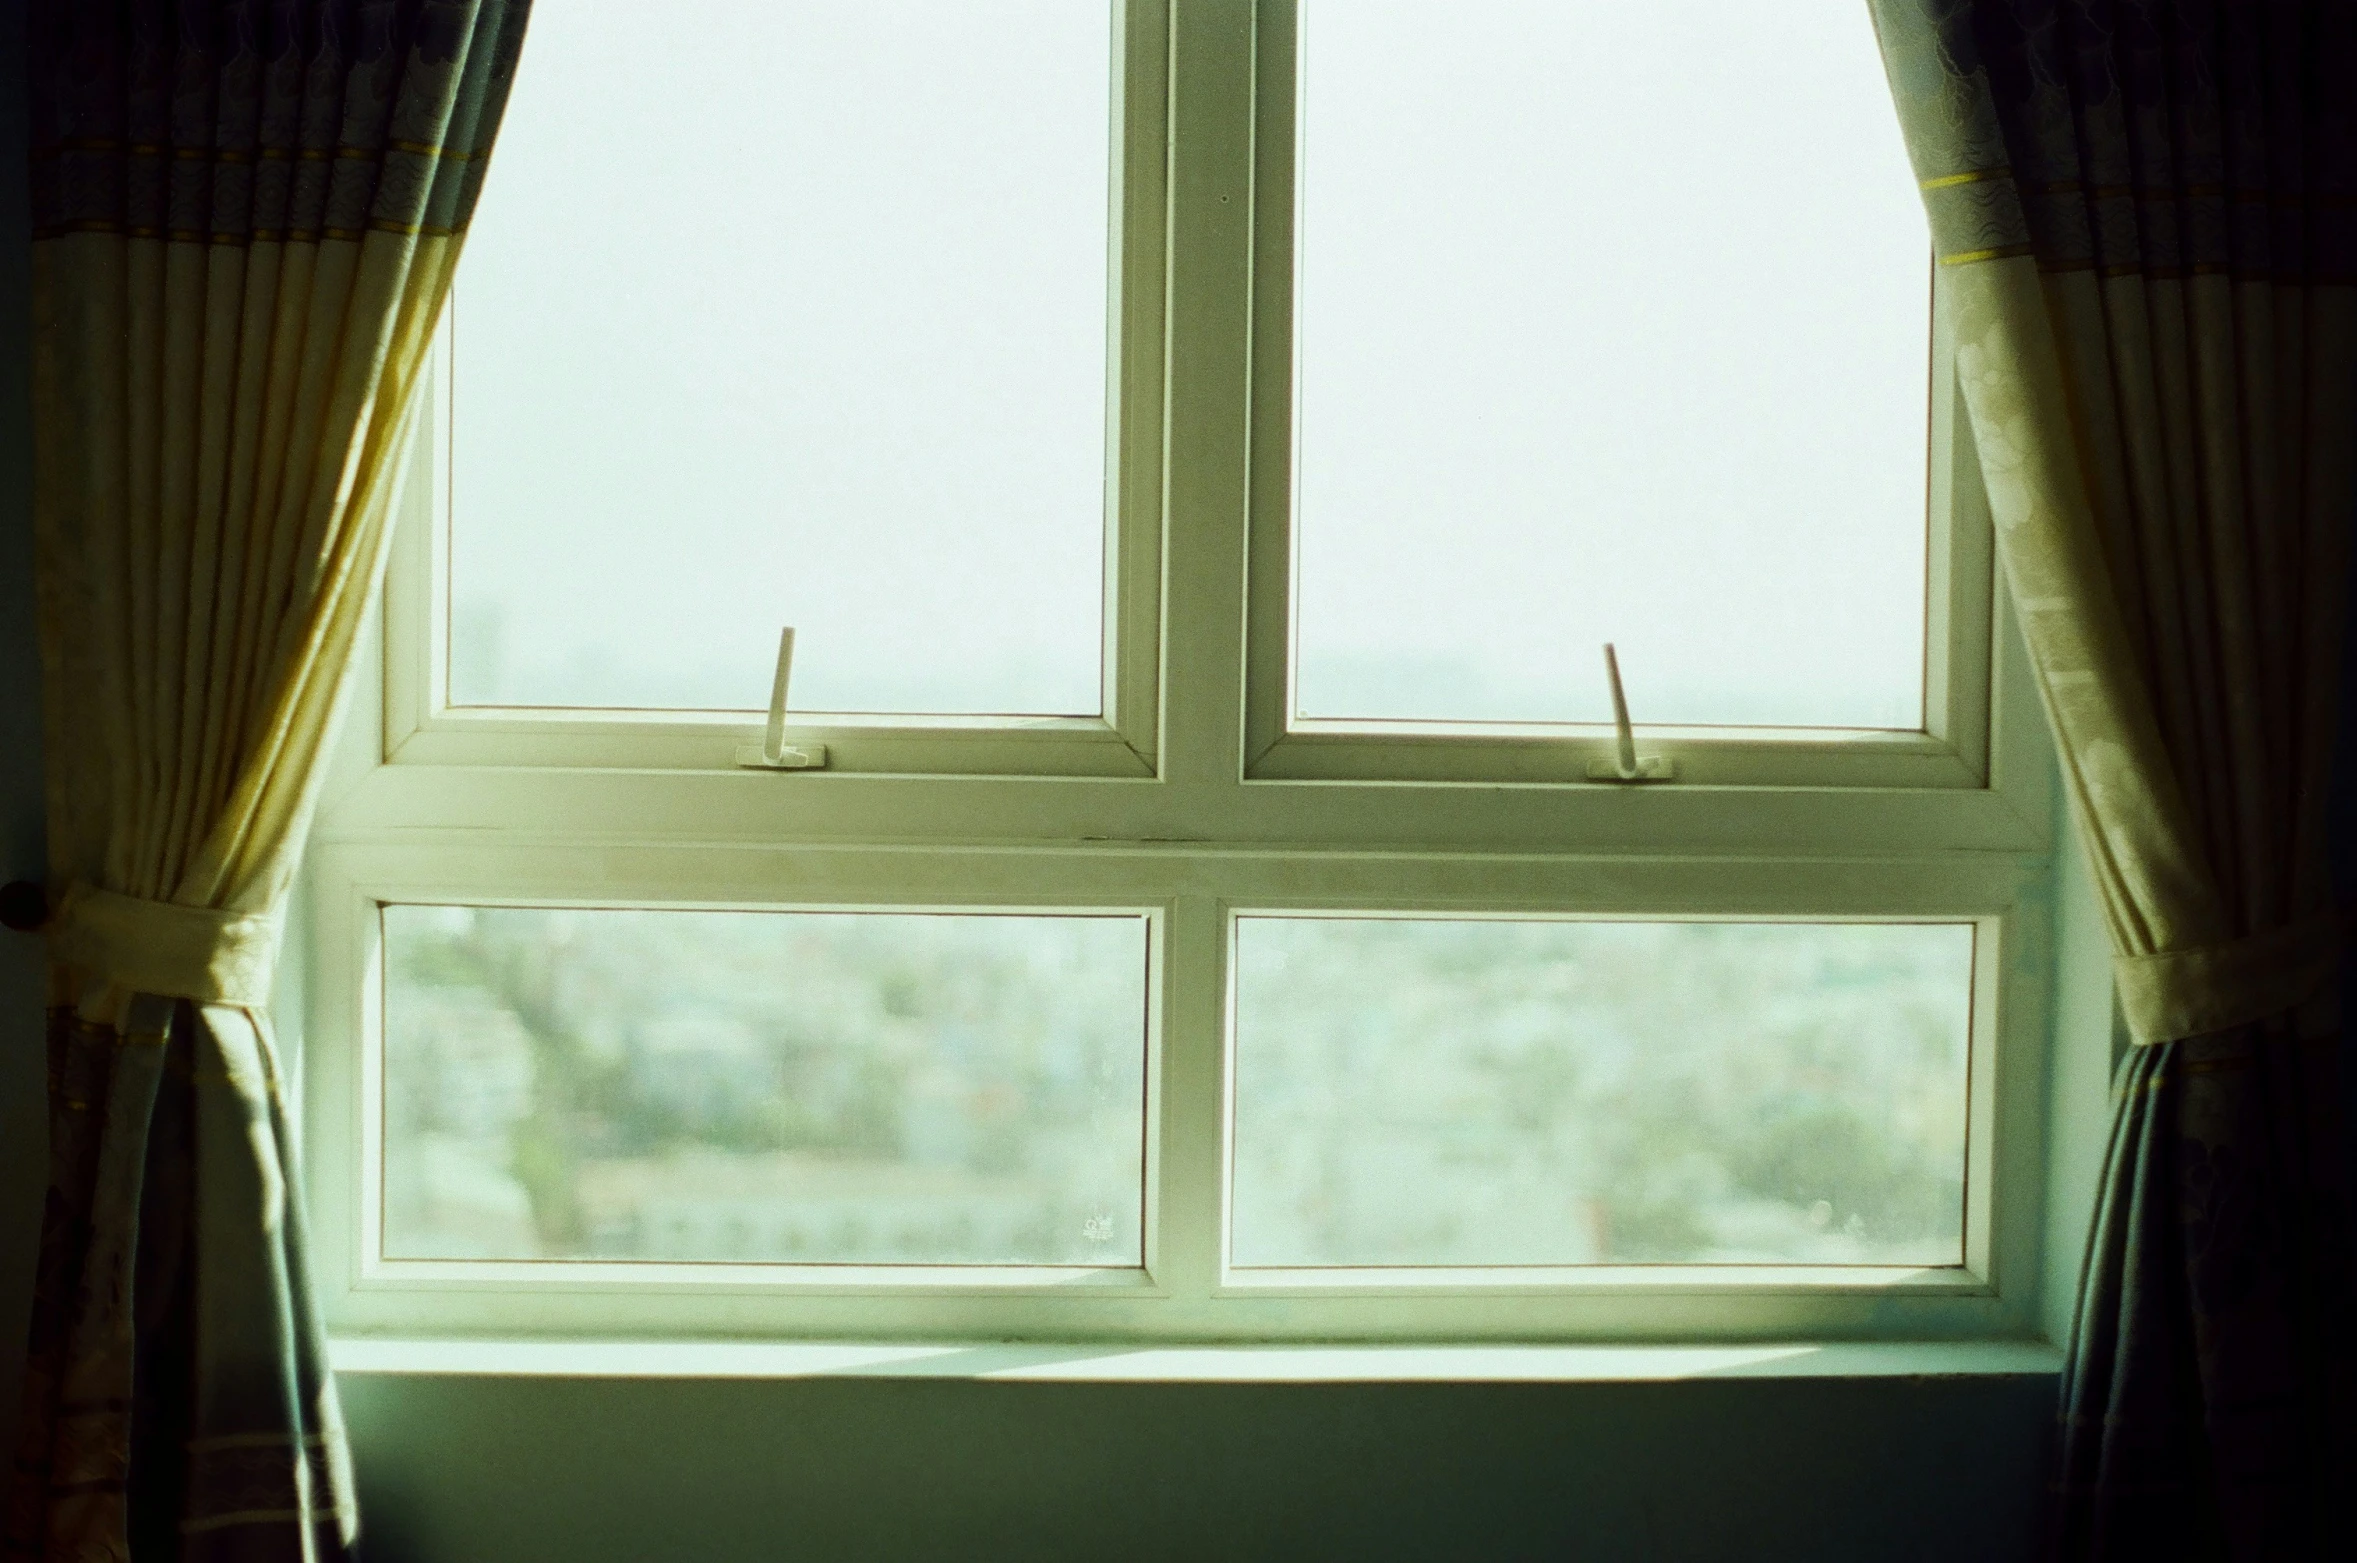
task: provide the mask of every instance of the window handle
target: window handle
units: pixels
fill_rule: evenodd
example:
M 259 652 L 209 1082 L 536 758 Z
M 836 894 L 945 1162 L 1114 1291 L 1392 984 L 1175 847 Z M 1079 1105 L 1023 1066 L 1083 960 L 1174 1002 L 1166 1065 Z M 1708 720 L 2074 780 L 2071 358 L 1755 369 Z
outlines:
M 823 768 L 827 765 L 827 747 L 822 744 L 788 745 L 785 741 L 785 718 L 795 639 L 793 626 L 782 628 L 763 743 L 756 745 L 740 745 L 735 753 L 738 767 L 784 770 Z
M 1614 644 L 1605 642 L 1603 652 L 1613 709 L 1617 741 L 1617 755 L 1610 759 L 1599 758 L 1589 762 L 1588 779 L 1630 783 L 1672 780 L 1675 776 L 1675 761 L 1665 756 L 1638 756 Z

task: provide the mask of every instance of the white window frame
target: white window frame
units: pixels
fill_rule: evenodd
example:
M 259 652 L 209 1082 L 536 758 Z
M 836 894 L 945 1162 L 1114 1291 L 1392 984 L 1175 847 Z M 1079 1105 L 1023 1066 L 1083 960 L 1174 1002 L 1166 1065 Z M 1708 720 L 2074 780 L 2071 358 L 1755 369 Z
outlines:
M 2032 1334 L 2038 1305 L 2054 784 L 2037 696 L 1991 568 L 1986 507 L 1961 431 L 1946 347 L 1935 354 L 1929 724 L 1925 735 L 1646 733 L 1680 761 L 1678 782 L 1637 788 L 1585 780 L 1595 732 L 1496 732 L 1446 739 L 1364 730 L 1284 730 L 1289 419 L 1292 0 L 1117 0 L 1116 401 L 1108 543 L 1106 717 L 1080 721 L 837 719 L 791 730 L 833 750 L 826 772 L 741 771 L 732 754 L 758 732 L 753 713 L 592 713 L 453 709 L 441 700 L 448 399 L 416 449 L 388 589 L 376 712 L 316 826 L 307 888 L 303 1079 L 314 1248 L 328 1324 L 339 1333 L 1212 1340 L 1923 1339 Z M 381 905 L 414 902 L 536 906 L 1133 911 L 1150 922 L 1145 1265 L 1121 1270 L 386 1261 L 376 1256 Z M 1224 1256 L 1232 918 L 1251 912 L 1972 922 L 1976 930 L 1963 1265 L 1936 1269 L 1648 1265 L 1463 1271 L 1236 1269 Z
M 1257 52 L 1253 301 L 1250 643 L 1246 774 L 1255 778 L 1429 780 L 1507 782 L 1584 781 L 1591 762 L 1611 758 L 1615 738 L 1609 725 L 1295 720 L 1293 520 L 1297 493 L 1291 457 L 1299 413 L 1291 392 L 1298 356 L 1291 311 L 1296 279 L 1294 240 L 1298 219 L 1296 0 L 1264 0 Z M 1979 788 L 1988 782 L 1993 534 L 1967 420 L 1957 416 L 1953 313 L 1943 308 L 1945 288 L 1927 245 L 1924 263 L 1932 295 L 1927 454 L 1924 730 L 1648 726 L 1645 749 L 1673 761 L 1682 780 L 1702 785 Z
M 918 717 L 796 713 L 795 740 L 828 745 L 830 769 L 848 773 L 1009 774 L 1148 777 L 1154 774 L 1158 739 L 1159 501 L 1162 484 L 1167 40 L 1162 6 L 1121 0 L 1114 5 L 1107 309 L 1108 354 L 1101 714 L 1093 717 Z M 419 440 L 386 585 L 384 752 L 390 764 L 556 767 L 614 765 L 693 770 L 728 767 L 738 746 L 760 739 L 762 714 L 726 711 L 596 712 L 559 708 L 453 705 L 447 697 L 454 360 L 463 349 L 464 288 L 455 291 L 428 363 L 429 434 Z M 767 689 L 769 668 L 747 668 L 746 688 Z

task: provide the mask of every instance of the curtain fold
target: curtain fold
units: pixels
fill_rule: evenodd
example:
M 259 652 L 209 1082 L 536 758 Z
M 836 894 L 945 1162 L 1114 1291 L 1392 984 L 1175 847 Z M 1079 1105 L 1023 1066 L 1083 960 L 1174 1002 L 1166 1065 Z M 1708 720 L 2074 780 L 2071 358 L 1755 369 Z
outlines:
M 2328 0 L 1872 0 L 1886 65 L 1929 216 L 1999 544 L 2113 941 L 2119 1005 L 2138 1043 L 2119 1068 L 2112 1133 L 2065 1375 L 2054 1471 L 2051 1551 L 2066 1558 L 2312 1558 L 2350 1554 L 2357 1374 L 2346 1326 L 2357 1314 L 2336 1080 L 2344 1035 L 2334 980 L 2347 937 L 2325 878 L 2325 811 L 2357 484 L 2357 7 Z
M 265 1014 L 283 911 L 359 625 L 382 576 L 397 459 L 415 415 L 415 388 L 521 48 L 529 0 L 34 0 L 29 17 L 32 104 L 34 508 L 54 920 L 49 1045 L 51 1156 L 20 1445 L 5 1516 L 8 1556 L 45 1559 L 343 1557 L 358 1530 L 348 1460 L 305 1267 L 293 1121 Z

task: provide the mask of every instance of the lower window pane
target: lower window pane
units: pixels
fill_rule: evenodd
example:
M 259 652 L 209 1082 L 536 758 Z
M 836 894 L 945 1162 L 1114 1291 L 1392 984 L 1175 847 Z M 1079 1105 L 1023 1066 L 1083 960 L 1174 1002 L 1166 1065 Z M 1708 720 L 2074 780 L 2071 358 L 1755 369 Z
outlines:
M 1974 929 L 1969 925 L 1759 924 L 1245 916 L 1237 925 L 1232 1262 L 1240 1266 L 1502 1266 L 1667 1263 L 1945 1266 L 1961 1263 Z
M 383 1249 L 386 1258 L 1137 1266 L 1141 1261 L 1147 923 L 1138 916 L 566 910 L 391 906 L 384 908 Z

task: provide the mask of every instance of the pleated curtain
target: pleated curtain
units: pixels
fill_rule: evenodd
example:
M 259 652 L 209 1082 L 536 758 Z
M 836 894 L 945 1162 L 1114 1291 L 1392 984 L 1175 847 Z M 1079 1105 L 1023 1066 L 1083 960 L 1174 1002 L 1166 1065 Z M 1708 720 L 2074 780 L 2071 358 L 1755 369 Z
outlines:
M 50 1168 L 19 1452 L 4 1518 L 8 1556 L 32 1560 L 348 1556 L 358 1526 L 340 1418 L 310 1302 L 286 1078 L 265 1017 L 289 884 L 314 800 L 324 739 L 349 682 L 356 630 L 381 579 L 393 480 L 418 398 L 412 397 L 520 50 L 526 0 L 34 0 L 30 13 L 36 583 L 43 676 L 51 885 Z
M 2118 1002 L 2137 1044 L 2122 1062 L 2055 1436 L 2050 1551 L 2065 1559 L 2315 1559 L 2356 1556 L 2351 1254 L 2338 1072 L 2344 1038 L 2335 973 L 2346 939 L 2326 877 L 2325 808 L 2357 491 L 2357 6 L 2338 0 L 1873 0 L 1884 54 L 1954 313 L 1958 369 L 2010 581 L 2115 949 Z

